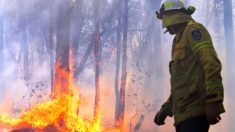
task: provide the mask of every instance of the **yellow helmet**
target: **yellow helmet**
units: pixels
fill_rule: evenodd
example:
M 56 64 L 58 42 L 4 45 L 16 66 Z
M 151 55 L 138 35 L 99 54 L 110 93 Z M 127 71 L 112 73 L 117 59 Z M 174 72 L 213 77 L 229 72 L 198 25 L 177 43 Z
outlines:
M 186 7 L 184 1 L 180 0 L 163 0 L 161 4 L 161 7 L 159 13 L 158 11 L 156 12 L 157 18 L 162 19 L 162 24 L 163 28 L 166 27 L 177 24 L 183 23 L 191 19 L 192 19 L 191 16 L 195 11 L 196 10 L 195 7 L 191 6 L 189 6 L 186 10 Z

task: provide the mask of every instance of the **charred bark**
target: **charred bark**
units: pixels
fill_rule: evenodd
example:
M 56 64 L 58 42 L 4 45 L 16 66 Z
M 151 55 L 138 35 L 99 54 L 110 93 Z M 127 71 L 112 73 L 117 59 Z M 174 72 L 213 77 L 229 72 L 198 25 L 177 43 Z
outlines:
M 126 88 L 127 70 L 127 45 L 128 23 L 128 0 L 124 0 L 123 3 L 124 10 L 123 23 L 123 46 L 122 63 L 122 70 L 121 81 L 119 97 L 118 104 L 118 120 L 116 126 L 120 128 L 122 132 L 124 129 L 124 120 L 125 114 L 124 116 L 125 108 L 125 96 Z
M 116 63 L 115 78 L 115 96 L 116 100 L 115 109 L 115 117 L 114 124 L 116 124 L 118 120 L 118 116 L 119 104 L 119 83 L 120 69 L 121 53 L 121 36 L 122 20 L 121 22 L 122 18 L 122 16 L 118 11 L 117 13 L 118 17 L 117 32 L 116 48 Z M 120 8 L 119 4 L 118 5 Z
M 75 73 L 75 77 L 78 78 L 78 77 L 83 70 L 84 70 L 86 62 L 89 56 L 94 48 L 94 44 L 95 46 L 93 39 L 89 44 L 84 55 L 83 56 L 79 64 L 79 65 L 76 69 Z
M 135 127 L 134 128 L 134 132 L 138 132 L 142 125 L 144 121 L 145 117 L 143 114 L 142 114 L 139 119 Z
M 54 73 L 54 69 L 55 63 L 53 51 L 54 51 L 54 42 L 53 37 L 55 33 L 55 20 L 54 22 L 55 17 L 54 17 L 55 15 L 53 11 L 53 8 L 50 8 L 50 12 L 49 16 L 50 14 L 49 23 L 49 29 L 48 44 L 49 57 L 50 61 L 50 73 L 51 83 L 50 81 L 51 85 L 51 92 L 53 92 L 53 89 L 54 85 L 53 87 Z M 54 4 L 54 0 L 52 0 L 50 1 L 52 5 Z
M 100 23 L 99 14 L 100 6 L 100 2 L 101 1 L 97 0 L 94 2 L 94 6 L 96 7 L 94 11 L 95 29 L 95 46 L 94 50 L 95 58 L 95 90 L 95 96 L 94 113 L 94 122 L 98 121 L 99 119 L 100 102 L 100 75 L 101 59 L 101 51 L 100 34 Z
M 81 37 L 83 24 L 84 23 L 83 6 L 83 0 L 78 0 L 74 2 L 73 7 L 72 16 L 71 35 L 71 47 L 73 50 L 73 56 L 75 61 L 74 63 L 75 71 L 77 71 L 77 68 L 79 64 L 78 63 L 78 49 L 80 45 L 81 41 Z M 75 74 L 74 79 L 78 78 L 77 77 Z
M 59 6 L 58 10 L 57 19 L 57 25 L 56 40 L 57 44 L 56 51 L 56 65 L 59 65 L 58 69 L 65 70 L 68 74 L 69 72 L 69 57 L 70 39 L 70 35 L 71 13 L 71 5 L 70 1 L 64 0 Z M 55 73 L 55 77 L 54 88 L 56 84 L 61 86 L 61 88 L 60 90 L 66 93 L 67 91 L 68 93 L 68 82 L 69 74 L 65 75 L 61 75 L 61 73 L 56 71 Z
M 116 52 L 117 51 L 116 65 L 115 78 L 115 91 L 116 99 L 115 114 L 115 124 L 118 118 L 117 115 L 118 117 L 118 113 L 119 105 L 118 107 L 119 92 L 119 80 L 120 68 L 121 52 L 121 45 L 120 47 L 121 37 L 120 24 L 121 22 L 119 17 L 118 20 L 119 18 L 118 22 L 117 35 L 116 50 L 117 48 Z

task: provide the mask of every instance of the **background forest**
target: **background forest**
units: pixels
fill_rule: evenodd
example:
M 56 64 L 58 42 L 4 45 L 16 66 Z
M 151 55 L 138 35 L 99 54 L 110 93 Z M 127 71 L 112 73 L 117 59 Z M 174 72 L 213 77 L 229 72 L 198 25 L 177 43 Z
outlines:
M 69 58 L 73 58 L 74 80 L 79 88 L 81 101 L 79 112 L 84 118 L 93 120 L 94 108 L 97 108 L 99 103 L 102 110 L 102 126 L 108 128 L 120 125 L 116 123 L 123 119 L 123 130 L 128 131 L 151 132 L 167 132 L 174 131 L 173 120 L 168 118 L 165 126 L 159 127 L 153 123 L 153 118 L 163 102 L 167 99 L 170 89 L 168 66 L 170 59 L 173 36 L 163 33 L 166 29 L 162 29 L 160 21 L 156 19 L 155 11 L 159 9 L 161 0 L 0 0 L 0 112 L 9 111 L 11 115 L 17 117 L 20 112 L 28 110 L 37 104 L 44 102 L 51 99 L 51 90 L 53 92 L 55 64 L 60 60 L 62 67 L 68 71 L 72 71 L 69 67 Z M 234 36 L 233 19 L 235 15 L 235 0 L 185 0 L 186 4 L 195 6 L 197 9 L 193 16 L 195 20 L 205 25 L 211 34 L 218 55 L 222 62 L 223 68 L 222 73 L 225 90 L 225 101 L 226 113 L 222 115 L 222 121 L 217 125 L 212 127 L 211 132 L 235 132 L 235 127 L 232 122 L 235 121 L 235 105 L 232 103 L 235 98 L 235 77 Z

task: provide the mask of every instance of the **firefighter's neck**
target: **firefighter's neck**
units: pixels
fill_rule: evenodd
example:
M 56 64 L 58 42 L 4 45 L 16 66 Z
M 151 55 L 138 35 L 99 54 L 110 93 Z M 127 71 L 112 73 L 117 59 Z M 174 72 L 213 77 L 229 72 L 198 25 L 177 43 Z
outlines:
M 182 30 L 183 32 L 185 28 L 187 24 L 188 23 L 180 23 L 182 24 L 178 24 L 170 26 L 167 27 L 167 32 L 168 30 L 170 34 L 173 35 L 177 34 L 181 34 Z

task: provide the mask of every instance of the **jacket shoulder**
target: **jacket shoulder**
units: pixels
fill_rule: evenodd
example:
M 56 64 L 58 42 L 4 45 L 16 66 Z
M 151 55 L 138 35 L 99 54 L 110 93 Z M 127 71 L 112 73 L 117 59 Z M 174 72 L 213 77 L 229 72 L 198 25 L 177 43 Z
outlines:
M 198 41 L 196 42 L 207 40 L 211 40 L 211 39 L 210 35 L 208 31 L 202 24 L 197 22 L 193 20 L 189 21 L 185 29 L 186 36 L 187 36 L 190 41 Z
M 185 29 L 187 31 L 191 32 L 191 31 L 196 29 L 205 30 L 207 31 L 205 27 L 200 23 L 193 20 L 190 20 L 187 25 Z

